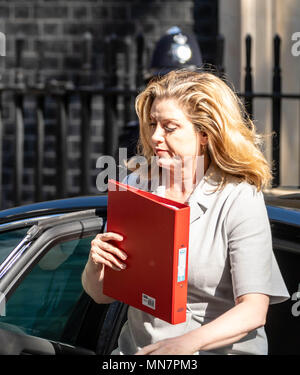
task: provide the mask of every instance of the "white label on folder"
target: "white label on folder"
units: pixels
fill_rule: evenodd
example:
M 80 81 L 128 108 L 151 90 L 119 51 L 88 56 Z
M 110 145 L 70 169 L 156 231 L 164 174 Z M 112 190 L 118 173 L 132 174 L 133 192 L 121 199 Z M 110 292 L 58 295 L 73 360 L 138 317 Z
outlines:
M 178 271 L 177 282 L 181 282 L 185 280 L 186 263 L 186 259 L 187 249 L 185 248 L 181 248 L 179 249 L 178 260 Z
M 156 302 L 155 298 L 153 298 L 143 293 L 142 294 L 142 304 L 155 310 L 155 302 Z

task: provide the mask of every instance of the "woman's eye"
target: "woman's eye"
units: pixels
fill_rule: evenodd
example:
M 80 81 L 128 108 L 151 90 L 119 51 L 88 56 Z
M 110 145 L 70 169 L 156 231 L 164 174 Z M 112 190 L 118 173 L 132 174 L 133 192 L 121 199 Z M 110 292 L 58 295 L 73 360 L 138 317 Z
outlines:
M 174 129 L 175 131 L 177 127 L 165 125 L 164 127 L 163 125 L 163 129 L 168 133 L 170 133 L 174 131 Z M 155 129 L 157 125 L 158 124 L 154 122 L 150 122 L 149 125 L 150 128 Z
M 176 130 L 176 127 L 165 127 L 165 130 L 170 133 Z

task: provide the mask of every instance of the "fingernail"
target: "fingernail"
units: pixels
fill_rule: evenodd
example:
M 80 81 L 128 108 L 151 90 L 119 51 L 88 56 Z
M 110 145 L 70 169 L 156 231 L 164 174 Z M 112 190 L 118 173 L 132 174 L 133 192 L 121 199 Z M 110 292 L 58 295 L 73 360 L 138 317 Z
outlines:
M 126 267 L 126 264 L 121 264 L 120 268 L 121 267 L 123 269 L 127 268 Z

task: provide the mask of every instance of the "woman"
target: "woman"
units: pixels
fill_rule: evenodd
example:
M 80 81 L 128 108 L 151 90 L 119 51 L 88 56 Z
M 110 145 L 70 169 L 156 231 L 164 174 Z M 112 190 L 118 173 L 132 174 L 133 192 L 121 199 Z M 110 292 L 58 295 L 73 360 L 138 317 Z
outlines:
M 273 254 L 270 227 L 261 189 L 269 184 L 271 175 L 267 162 L 259 148 L 260 138 L 237 97 L 223 81 L 210 73 L 202 72 L 172 71 L 159 80 L 150 82 L 144 91 L 137 97 L 136 108 L 140 123 L 140 150 L 151 165 L 151 158 L 155 155 L 162 170 L 169 170 L 170 180 L 165 190 L 165 197 L 190 204 L 190 227 L 187 316 L 186 322 L 174 326 L 129 306 L 128 317 L 120 335 L 118 348 L 112 354 L 267 354 L 267 340 L 264 329 L 269 304 L 283 302 L 289 296 Z M 104 233 L 96 236 L 92 243 L 89 259 L 82 276 L 83 287 L 97 303 L 113 302 L 101 292 L 106 266 L 120 271 L 126 267 L 126 253 L 110 244 L 110 240 L 122 241 L 122 236 L 114 233 Z M 196 172 L 198 161 L 204 159 L 204 177 L 198 181 Z M 181 179 L 176 179 L 174 175 L 178 160 L 182 160 Z M 127 180 L 128 184 L 136 185 L 136 174 L 132 173 Z M 149 186 L 145 180 L 145 189 Z

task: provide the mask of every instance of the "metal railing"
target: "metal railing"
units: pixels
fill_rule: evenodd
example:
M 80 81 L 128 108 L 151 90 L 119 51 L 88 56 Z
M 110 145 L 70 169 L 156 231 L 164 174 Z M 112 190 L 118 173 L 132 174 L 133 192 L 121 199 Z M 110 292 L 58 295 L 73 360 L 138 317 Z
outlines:
M 67 169 L 68 152 L 67 131 L 70 124 L 69 108 L 70 102 L 76 98 L 80 105 L 80 195 L 90 194 L 90 158 L 93 138 L 91 133 L 92 103 L 94 96 L 101 96 L 103 100 L 103 148 L 100 153 L 107 155 L 115 155 L 118 145 L 119 132 L 123 128 L 115 125 L 120 121 L 124 125 L 131 119 L 134 111 L 133 100 L 144 83 L 143 78 L 145 43 L 143 35 L 138 35 L 137 39 L 127 38 L 121 39 L 113 35 L 105 39 L 105 73 L 101 82 L 93 82 L 92 57 L 92 35 L 86 32 L 83 44 L 84 58 L 81 76 L 78 85 L 71 81 L 61 82 L 50 80 L 43 82 L 41 74 L 42 68 L 40 64 L 36 77 L 36 82 L 32 85 L 25 84 L 24 77 L 21 65 L 23 41 L 19 39 L 16 42 L 16 65 L 15 84 L 7 86 L 0 85 L 0 144 L 3 145 L 4 140 L 3 101 L 7 92 L 12 94 L 15 117 L 14 128 L 13 197 L 15 206 L 22 204 L 22 181 L 24 173 L 24 140 L 26 136 L 24 125 L 24 99 L 29 96 L 35 99 L 35 125 L 34 130 L 35 134 L 34 201 L 38 202 L 43 199 L 43 180 L 46 109 L 46 100 L 49 96 L 56 104 L 55 136 L 56 170 L 56 195 L 52 198 L 63 198 L 68 196 Z M 272 102 L 272 130 L 276 133 L 272 148 L 275 169 L 273 186 L 280 186 L 280 153 L 281 113 L 282 99 L 300 99 L 300 95 L 286 94 L 281 92 L 280 38 L 277 34 L 274 39 L 273 86 L 272 93 L 261 93 L 253 91 L 253 80 L 251 62 L 251 36 L 247 35 L 246 42 L 245 92 L 239 94 L 245 101 L 249 114 L 253 116 L 253 100 L 257 98 L 269 98 Z M 123 57 L 123 69 L 122 78 L 118 73 L 118 57 L 121 53 Z M 0 186 L 2 187 L 3 150 L 0 146 Z M 135 55 L 135 64 L 132 70 L 132 54 Z M 118 99 L 122 101 L 122 110 L 120 113 Z M 3 189 L 0 189 L 0 203 L 2 199 Z
M 281 39 L 279 35 L 275 35 L 273 41 L 273 63 L 272 86 L 272 92 L 268 93 L 257 92 L 253 91 L 253 78 L 251 62 L 252 43 L 252 39 L 250 35 L 247 35 L 245 40 L 246 46 L 246 57 L 245 80 L 245 92 L 240 94 L 244 99 L 247 110 L 250 116 L 253 117 L 254 109 L 253 101 L 257 98 L 267 98 L 271 100 L 272 104 L 272 132 L 274 132 L 274 136 L 272 139 L 272 149 L 273 171 L 274 169 L 272 186 L 276 187 L 280 186 L 280 154 L 281 132 L 281 125 L 282 103 L 283 99 L 300 100 L 300 94 L 288 94 L 282 92 L 282 80 L 280 60 L 280 55 Z
M 45 133 L 45 103 L 47 98 L 51 97 L 56 104 L 55 146 L 56 162 L 56 194 L 54 198 L 63 198 L 68 196 L 67 171 L 68 148 L 67 137 L 67 130 L 70 122 L 69 107 L 71 101 L 78 100 L 80 107 L 80 137 L 81 141 L 80 172 L 80 195 L 86 195 L 90 193 L 90 159 L 92 139 L 91 127 L 92 103 L 94 96 L 101 96 L 103 100 L 103 121 L 104 125 L 103 136 L 105 140 L 102 153 L 106 155 L 115 155 L 118 146 L 119 128 L 116 124 L 120 119 L 120 112 L 117 107 L 117 101 L 120 97 L 123 102 L 123 125 L 131 119 L 133 111 L 132 101 L 137 94 L 139 88 L 143 83 L 143 69 L 142 58 L 144 51 L 144 39 L 142 35 L 138 35 L 136 39 L 125 38 L 121 39 L 113 35 L 105 39 L 105 73 L 102 81 L 94 83 L 92 79 L 93 74 L 92 65 L 92 35 L 86 32 L 83 47 L 84 52 L 83 71 L 77 85 L 70 81 L 62 82 L 51 80 L 42 83 L 40 69 L 36 76 L 36 83 L 32 85 L 25 84 L 23 72 L 21 68 L 23 40 L 17 38 L 16 45 L 16 63 L 15 84 L 7 86 L 0 85 L 0 144 L 3 145 L 3 129 L 4 125 L 2 113 L 3 96 L 8 93 L 12 94 L 15 115 L 14 144 L 14 168 L 13 189 L 14 205 L 22 205 L 22 182 L 24 170 L 24 139 L 26 135 L 24 131 L 24 101 L 26 97 L 32 97 L 35 103 L 35 137 L 36 141 L 35 151 L 34 180 L 35 189 L 34 202 L 42 201 Z M 130 56 L 134 48 L 137 55 L 134 82 L 134 87 L 130 84 L 132 80 L 129 72 Z M 117 58 L 120 53 L 124 55 L 125 71 L 121 84 L 117 75 Z M 0 146 L 0 176 L 2 176 L 3 156 Z M 2 192 L 0 188 L 0 202 Z

